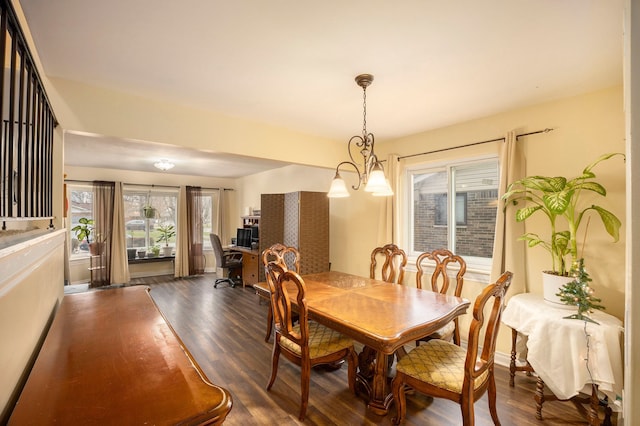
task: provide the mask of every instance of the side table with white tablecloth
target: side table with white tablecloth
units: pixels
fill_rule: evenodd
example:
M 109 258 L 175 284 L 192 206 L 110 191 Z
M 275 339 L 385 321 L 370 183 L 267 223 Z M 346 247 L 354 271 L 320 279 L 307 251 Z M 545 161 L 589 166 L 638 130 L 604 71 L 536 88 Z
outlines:
M 513 296 L 507 303 L 502 315 L 502 322 L 527 338 L 526 345 L 527 352 L 526 359 L 533 369 L 558 399 L 565 400 L 574 397 L 586 387 L 589 394 L 590 384 L 597 384 L 599 391 L 605 393 L 612 402 L 622 394 L 623 379 L 621 345 L 624 329 L 620 320 L 602 311 L 595 311 L 589 315 L 597 324 L 591 322 L 564 318 L 577 312 L 577 307 L 557 307 L 546 303 L 541 295 L 526 293 Z

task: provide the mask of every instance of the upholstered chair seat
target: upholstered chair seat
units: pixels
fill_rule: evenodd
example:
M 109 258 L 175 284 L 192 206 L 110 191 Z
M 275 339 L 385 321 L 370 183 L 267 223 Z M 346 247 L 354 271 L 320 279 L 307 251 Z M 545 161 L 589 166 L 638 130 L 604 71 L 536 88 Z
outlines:
M 457 393 L 461 393 L 464 380 L 467 350 L 447 341 L 435 339 L 427 342 L 412 350 L 397 363 L 396 370 L 406 375 L 426 383 Z M 474 388 L 478 389 L 485 383 L 488 377 L 488 370 L 486 370 L 474 381 Z
M 315 322 L 310 321 L 308 324 L 309 328 L 309 356 L 311 360 L 323 357 L 345 349 L 348 349 L 353 346 L 353 341 L 349 338 L 336 331 Z M 281 346 L 301 356 L 302 352 L 299 345 L 286 337 L 282 336 L 280 342 Z M 292 333 L 300 335 L 300 324 L 293 326 Z
M 450 341 L 455 334 L 456 326 L 455 322 L 451 321 L 444 326 L 434 332 L 428 336 L 428 340 L 434 339 L 438 339 L 443 340 Z

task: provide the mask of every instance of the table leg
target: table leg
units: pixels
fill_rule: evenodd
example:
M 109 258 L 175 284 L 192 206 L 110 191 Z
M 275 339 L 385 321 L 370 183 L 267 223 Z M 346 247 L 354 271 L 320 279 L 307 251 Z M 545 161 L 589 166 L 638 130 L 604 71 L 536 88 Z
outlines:
M 544 382 L 539 376 L 536 385 L 536 392 L 534 397 L 536 404 L 536 420 L 542 420 L 542 406 L 545 400 L 544 389 Z
M 390 356 L 365 346 L 359 356 L 359 364 L 356 378 L 357 388 L 365 392 L 369 400 L 367 407 L 374 413 L 378 415 L 386 415 L 393 398 L 390 388 L 387 376 L 388 370 L 388 361 Z
M 516 370 L 516 356 L 517 356 L 516 352 L 517 330 L 512 328 L 512 338 L 511 353 L 510 368 L 510 373 L 509 386 L 514 388 L 514 381 Z

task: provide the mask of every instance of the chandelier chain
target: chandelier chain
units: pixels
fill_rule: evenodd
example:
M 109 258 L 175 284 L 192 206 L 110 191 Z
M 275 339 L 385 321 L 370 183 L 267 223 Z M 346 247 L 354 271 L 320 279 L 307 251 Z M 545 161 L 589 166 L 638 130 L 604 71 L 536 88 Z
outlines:
M 363 87 L 363 138 L 366 146 L 368 140 L 366 126 L 366 114 L 367 116 L 366 109 L 366 87 L 367 86 Z

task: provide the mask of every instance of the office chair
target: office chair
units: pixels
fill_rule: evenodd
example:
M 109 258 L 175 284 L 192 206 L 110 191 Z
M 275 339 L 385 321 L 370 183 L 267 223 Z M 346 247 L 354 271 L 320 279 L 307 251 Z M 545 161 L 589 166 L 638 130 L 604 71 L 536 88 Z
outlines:
M 214 288 L 217 288 L 217 285 L 226 281 L 233 289 L 237 283 L 231 276 L 232 270 L 242 269 L 242 253 L 223 249 L 219 236 L 210 232 L 210 238 L 216 261 L 217 267 L 228 270 L 228 273 L 226 277 L 217 278 L 214 284 Z M 240 278 L 240 276 L 236 274 L 236 279 Z

